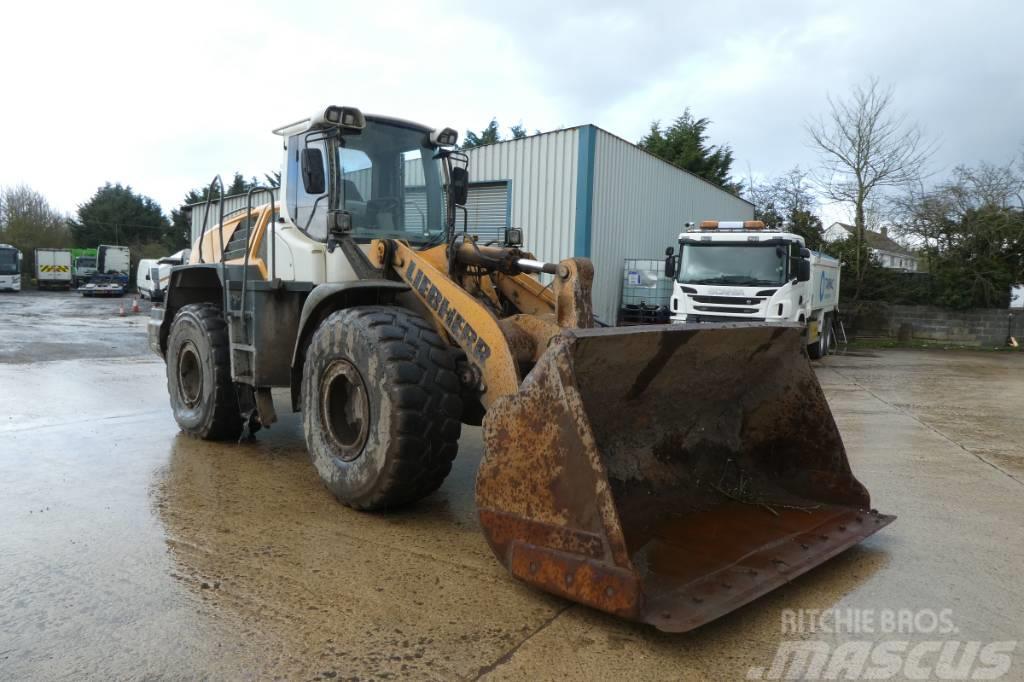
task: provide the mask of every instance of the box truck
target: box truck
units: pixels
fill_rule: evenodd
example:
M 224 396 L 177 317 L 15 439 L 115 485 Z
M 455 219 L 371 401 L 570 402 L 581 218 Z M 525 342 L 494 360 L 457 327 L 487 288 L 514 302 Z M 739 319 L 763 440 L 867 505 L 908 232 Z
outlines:
M 39 289 L 70 289 L 72 284 L 72 261 L 70 249 L 38 248 L 35 251 L 35 275 Z
M 704 221 L 698 226 L 687 225 L 689 229 L 678 236 L 679 254 L 670 246 L 666 251 L 665 275 L 674 279 L 670 321 L 679 323 L 759 321 L 791 321 L 806 324 L 808 351 L 813 359 L 826 355 L 834 339 L 832 326 L 837 321 L 840 274 L 840 262 L 832 256 L 807 250 L 803 236 L 765 227 L 762 221 Z

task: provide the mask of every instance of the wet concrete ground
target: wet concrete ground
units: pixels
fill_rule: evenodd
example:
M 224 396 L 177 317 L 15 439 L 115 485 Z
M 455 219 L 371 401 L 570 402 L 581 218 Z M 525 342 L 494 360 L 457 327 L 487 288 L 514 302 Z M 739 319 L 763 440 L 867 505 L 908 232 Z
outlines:
M 481 447 L 478 429 L 467 428 L 453 472 L 439 491 L 412 510 L 371 516 L 342 507 L 323 489 L 307 459 L 298 420 L 289 415 L 248 445 L 206 444 L 180 436 L 167 405 L 163 363 L 145 353 L 143 316 L 117 318 L 116 301 L 86 302 L 65 294 L 22 293 L 0 300 L 0 679 L 248 678 L 331 679 L 744 679 L 751 667 L 770 667 L 780 643 L 793 638 L 826 642 L 905 640 L 1015 641 L 1024 638 L 1024 490 L 1023 355 L 995 353 L 889 351 L 829 359 L 817 367 L 857 475 L 872 492 L 875 507 L 901 517 L 879 534 L 775 592 L 691 634 L 665 635 L 532 590 L 512 580 L 496 562 L 478 531 L 471 486 Z M 957 633 L 782 632 L 786 609 L 951 610 Z M 1024 679 L 1024 654 L 1014 649 L 1008 679 Z

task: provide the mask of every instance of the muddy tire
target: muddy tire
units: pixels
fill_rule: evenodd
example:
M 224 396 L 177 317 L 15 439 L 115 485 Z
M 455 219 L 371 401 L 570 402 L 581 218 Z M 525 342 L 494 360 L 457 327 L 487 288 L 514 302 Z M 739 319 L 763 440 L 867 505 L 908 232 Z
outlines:
M 832 326 L 832 319 L 830 315 L 826 314 L 822 317 L 818 339 L 815 343 L 808 345 L 808 353 L 811 359 L 820 359 L 827 356 L 829 352 L 829 346 L 831 342 Z
M 175 420 L 185 434 L 206 440 L 237 440 L 242 430 L 242 421 L 231 376 L 229 342 L 227 324 L 219 307 L 208 303 L 184 305 L 176 314 L 169 333 L 166 357 L 168 389 Z
M 400 307 L 364 306 L 335 312 L 318 327 L 307 351 L 302 380 L 302 407 L 305 438 L 312 462 L 327 487 L 345 505 L 364 510 L 391 508 L 414 502 L 437 489 L 451 469 L 461 429 L 460 385 L 455 370 L 455 354 L 425 319 Z

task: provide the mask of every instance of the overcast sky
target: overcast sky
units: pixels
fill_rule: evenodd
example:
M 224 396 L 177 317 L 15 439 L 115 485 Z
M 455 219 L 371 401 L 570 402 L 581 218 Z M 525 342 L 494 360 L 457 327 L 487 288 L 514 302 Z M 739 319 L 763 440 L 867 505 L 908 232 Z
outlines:
M 280 143 L 269 129 L 305 116 L 324 104 L 344 104 L 460 130 L 480 129 L 494 116 L 505 126 L 521 121 L 531 132 L 590 122 L 635 142 L 654 119 L 671 120 L 689 106 L 697 116 L 712 118 L 711 140 L 734 148 L 736 176 L 772 176 L 796 165 L 814 166 L 816 156 L 806 145 L 803 121 L 825 110 L 827 94 L 841 95 L 873 73 L 895 88 L 896 105 L 940 141 L 934 164 L 940 173 L 959 163 L 1010 161 L 1024 143 L 1024 2 L 665 2 L 579 2 L 455 3 L 371 2 L 278 3 L 162 2 L 49 2 L 36 0 L 4 3 L 0 13 L 4 94 L 0 122 L 6 138 L 0 158 L 0 185 L 24 183 L 45 194 L 57 209 L 71 213 L 105 181 L 122 182 L 158 200 L 168 214 L 187 190 L 235 170 L 257 176 L 280 167 Z

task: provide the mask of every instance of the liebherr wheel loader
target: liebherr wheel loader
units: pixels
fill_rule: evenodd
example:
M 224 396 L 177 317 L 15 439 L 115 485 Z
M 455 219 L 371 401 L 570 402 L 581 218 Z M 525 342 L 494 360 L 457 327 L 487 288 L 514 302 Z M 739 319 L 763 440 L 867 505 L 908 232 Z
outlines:
M 858 542 L 893 520 L 871 509 L 868 492 L 852 475 L 841 439 L 808 359 L 799 325 L 754 323 L 597 328 L 591 311 L 592 264 L 582 257 L 542 263 L 522 248 L 520 231 L 508 230 L 504 244 L 482 244 L 466 232 L 467 156 L 455 149 L 456 132 L 334 106 L 274 131 L 284 139 L 284 159 L 279 203 L 268 190 L 252 190 L 245 212 L 226 215 L 208 205 L 190 264 L 173 268 L 165 302 L 149 322 L 150 345 L 166 360 L 168 389 L 175 418 L 185 433 L 204 439 L 240 439 L 277 420 L 270 389 L 290 388 L 292 411 L 301 411 L 308 453 L 323 482 L 343 504 L 368 511 L 412 503 L 440 487 L 455 457 L 462 424 L 483 425 L 484 451 L 475 486 L 481 527 L 498 560 L 517 578 L 560 596 L 668 631 L 686 631 L 745 604 Z

